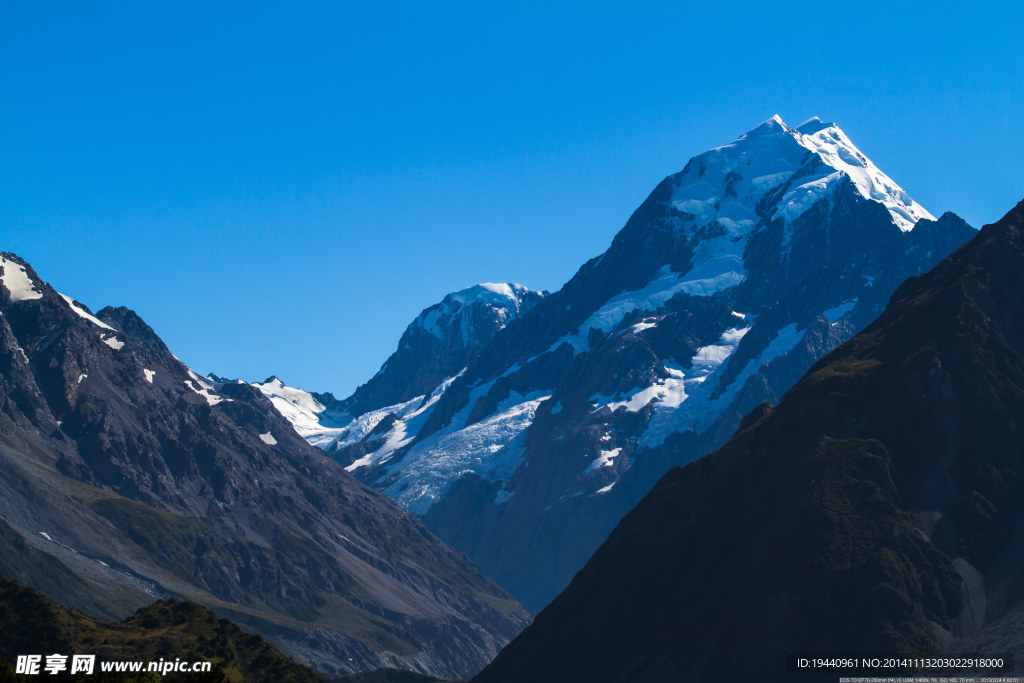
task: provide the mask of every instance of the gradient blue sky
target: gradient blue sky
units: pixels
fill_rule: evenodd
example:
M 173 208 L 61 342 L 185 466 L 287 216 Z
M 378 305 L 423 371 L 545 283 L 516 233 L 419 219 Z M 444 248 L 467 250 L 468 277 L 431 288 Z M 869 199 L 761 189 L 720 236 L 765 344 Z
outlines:
M 975 225 L 994 221 L 1024 196 L 1024 52 L 1018 35 L 1024 13 L 1019 3 L 727 3 L 516 3 L 210 2 L 55 2 L 3 0 L 0 11 L 0 248 L 25 256 L 51 285 L 94 308 L 122 304 L 137 310 L 181 358 L 199 371 L 257 380 L 275 372 L 290 384 L 345 395 L 375 372 L 414 315 L 449 292 L 482 281 L 516 281 L 538 289 L 558 289 L 586 259 L 600 253 L 657 182 L 709 147 L 725 144 L 776 113 L 793 126 L 815 114 L 838 123 L 867 156 L 936 216 L 951 209 Z

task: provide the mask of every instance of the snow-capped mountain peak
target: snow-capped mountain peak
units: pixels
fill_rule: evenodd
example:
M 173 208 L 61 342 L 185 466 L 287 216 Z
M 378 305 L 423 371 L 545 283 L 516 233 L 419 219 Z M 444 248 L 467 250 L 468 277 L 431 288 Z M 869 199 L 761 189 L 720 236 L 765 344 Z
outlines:
M 760 224 L 763 219 L 781 218 L 788 223 L 795 220 L 812 206 L 834 193 L 840 182 L 848 179 L 863 198 L 881 203 L 889 212 L 893 222 L 900 230 L 910 231 L 921 218 L 934 220 L 933 216 L 871 162 L 838 126 L 813 117 L 796 128 L 789 127 L 777 114 L 730 144 L 710 150 L 696 157 L 677 178 L 678 184 L 672 198 L 672 205 L 692 230 L 716 223 L 734 236 L 739 236 Z
M 412 324 L 443 340 L 445 334 L 444 323 L 460 319 L 460 314 L 463 308 L 477 306 L 491 310 L 499 328 L 504 326 L 519 314 L 525 297 L 532 292 L 525 286 L 515 283 L 495 283 L 485 282 L 447 295 L 441 302 L 423 311 Z M 472 318 L 461 315 L 461 338 L 463 346 L 469 346 L 477 341 Z
M 767 135 L 773 135 L 781 131 L 785 131 L 788 127 L 784 122 L 779 115 L 776 114 L 771 117 L 750 131 L 741 136 L 737 139 L 750 139 Z
M 479 285 L 453 294 L 425 310 L 406 330 L 397 350 L 374 378 L 342 403 L 352 418 L 325 447 L 348 470 L 423 517 L 434 532 L 471 556 L 530 605 L 538 608 L 563 588 L 627 509 L 669 468 L 713 451 L 739 426 L 741 418 L 762 402 L 775 402 L 817 359 L 870 322 L 905 278 L 923 272 L 967 239 L 974 230 L 951 214 L 933 222 L 928 215 L 861 154 L 840 129 L 815 117 L 792 129 L 776 115 L 729 144 L 702 153 L 656 187 L 600 257 L 588 261 L 561 290 L 543 298 L 510 285 Z M 519 313 L 512 325 L 503 314 Z
M 794 131 L 799 143 L 816 154 L 824 163 L 850 179 L 862 196 L 880 203 L 888 209 L 895 224 L 903 231 L 910 231 L 920 219 L 936 220 L 934 216 L 915 201 L 901 188 L 862 154 L 839 127 L 832 123 L 823 123 L 815 117 Z
M 823 122 L 818 116 L 813 116 L 806 121 L 795 128 L 803 134 L 810 135 L 824 128 L 833 126 L 836 124 L 829 122 Z

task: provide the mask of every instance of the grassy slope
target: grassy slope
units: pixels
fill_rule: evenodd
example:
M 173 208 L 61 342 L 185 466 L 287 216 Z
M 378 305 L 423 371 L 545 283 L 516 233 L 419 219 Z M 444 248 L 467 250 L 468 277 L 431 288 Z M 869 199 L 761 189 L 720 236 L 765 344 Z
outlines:
M 59 605 L 36 591 L 0 577 L 0 631 L 4 636 L 0 641 L 0 656 L 12 663 L 19 654 L 96 654 L 98 660 L 156 660 L 212 661 L 219 665 L 228 681 L 318 681 L 315 674 L 274 649 L 259 636 L 245 633 L 231 622 L 196 604 L 170 600 L 157 602 L 141 609 L 123 622 L 103 622 L 76 610 Z

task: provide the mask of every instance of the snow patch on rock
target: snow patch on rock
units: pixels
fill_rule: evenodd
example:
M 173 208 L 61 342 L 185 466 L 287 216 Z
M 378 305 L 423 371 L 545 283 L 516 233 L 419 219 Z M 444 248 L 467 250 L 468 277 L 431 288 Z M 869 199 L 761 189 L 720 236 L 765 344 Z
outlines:
M 12 302 L 35 300 L 42 298 L 43 294 L 36 289 L 31 279 L 28 275 L 25 266 L 0 256 L 0 266 L 3 270 L 0 280 L 9 293 Z
M 588 474 L 599 468 L 608 467 L 612 466 L 616 457 L 621 453 L 621 447 L 606 451 L 602 450 L 584 471 L 584 475 Z
M 858 298 L 853 298 L 823 312 L 823 315 L 830 323 L 835 324 L 847 313 L 854 308 L 858 302 Z
M 192 370 L 187 369 L 189 375 L 191 379 L 184 381 L 185 386 L 200 396 L 203 397 L 210 406 L 214 406 L 224 401 L 231 401 L 232 399 L 221 396 L 216 393 L 214 382 L 208 378 L 202 377 Z
M 124 346 L 124 342 L 119 340 L 113 335 L 105 335 L 101 336 L 101 340 L 107 345 L 111 348 L 115 350 L 120 350 Z

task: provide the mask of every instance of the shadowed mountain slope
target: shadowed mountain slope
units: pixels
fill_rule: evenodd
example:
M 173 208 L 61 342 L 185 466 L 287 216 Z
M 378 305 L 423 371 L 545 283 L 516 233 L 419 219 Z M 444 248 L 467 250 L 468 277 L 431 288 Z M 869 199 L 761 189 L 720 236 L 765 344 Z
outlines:
M 195 662 L 208 661 L 219 667 L 229 681 L 273 682 L 282 681 L 311 682 L 321 680 L 309 669 L 298 664 L 274 649 L 259 636 L 246 633 L 229 621 L 198 605 L 171 600 L 159 601 L 140 609 L 125 620 L 117 623 L 104 622 L 54 602 L 36 591 L 0 577 L 0 633 L 4 634 L 0 648 L 0 656 L 13 664 L 19 655 L 34 654 L 91 654 L 96 655 L 95 673 L 100 673 L 100 661 L 172 661 Z
M 814 366 L 774 409 L 762 406 L 746 417 L 738 433 L 722 449 L 687 466 L 670 471 L 614 531 L 572 583 L 474 682 L 481 683 L 524 681 L 683 681 L 788 680 L 785 655 L 794 652 L 956 653 L 1024 653 L 1024 371 L 1024 201 L 929 272 L 900 286 L 881 318 Z
M 273 640 L 318 671 L 342 673 L 393 666 L 451 679 L 473 674 L 528 622 L 529 615 L 464 556 L 437 540 L 420 521 L 359 482 L 299 436 L 262 393 L 247 384 L 222 382 L 198 375 L 175 358 L 151 328 L 128 308 L 106 308 L 93 315 L 84 305 L 53 290 L 17 255 L 0 253 L 0 558 L 4 572 L 92 614 L 118 618 L 157 598 L 173 597 L 198 602 Z

